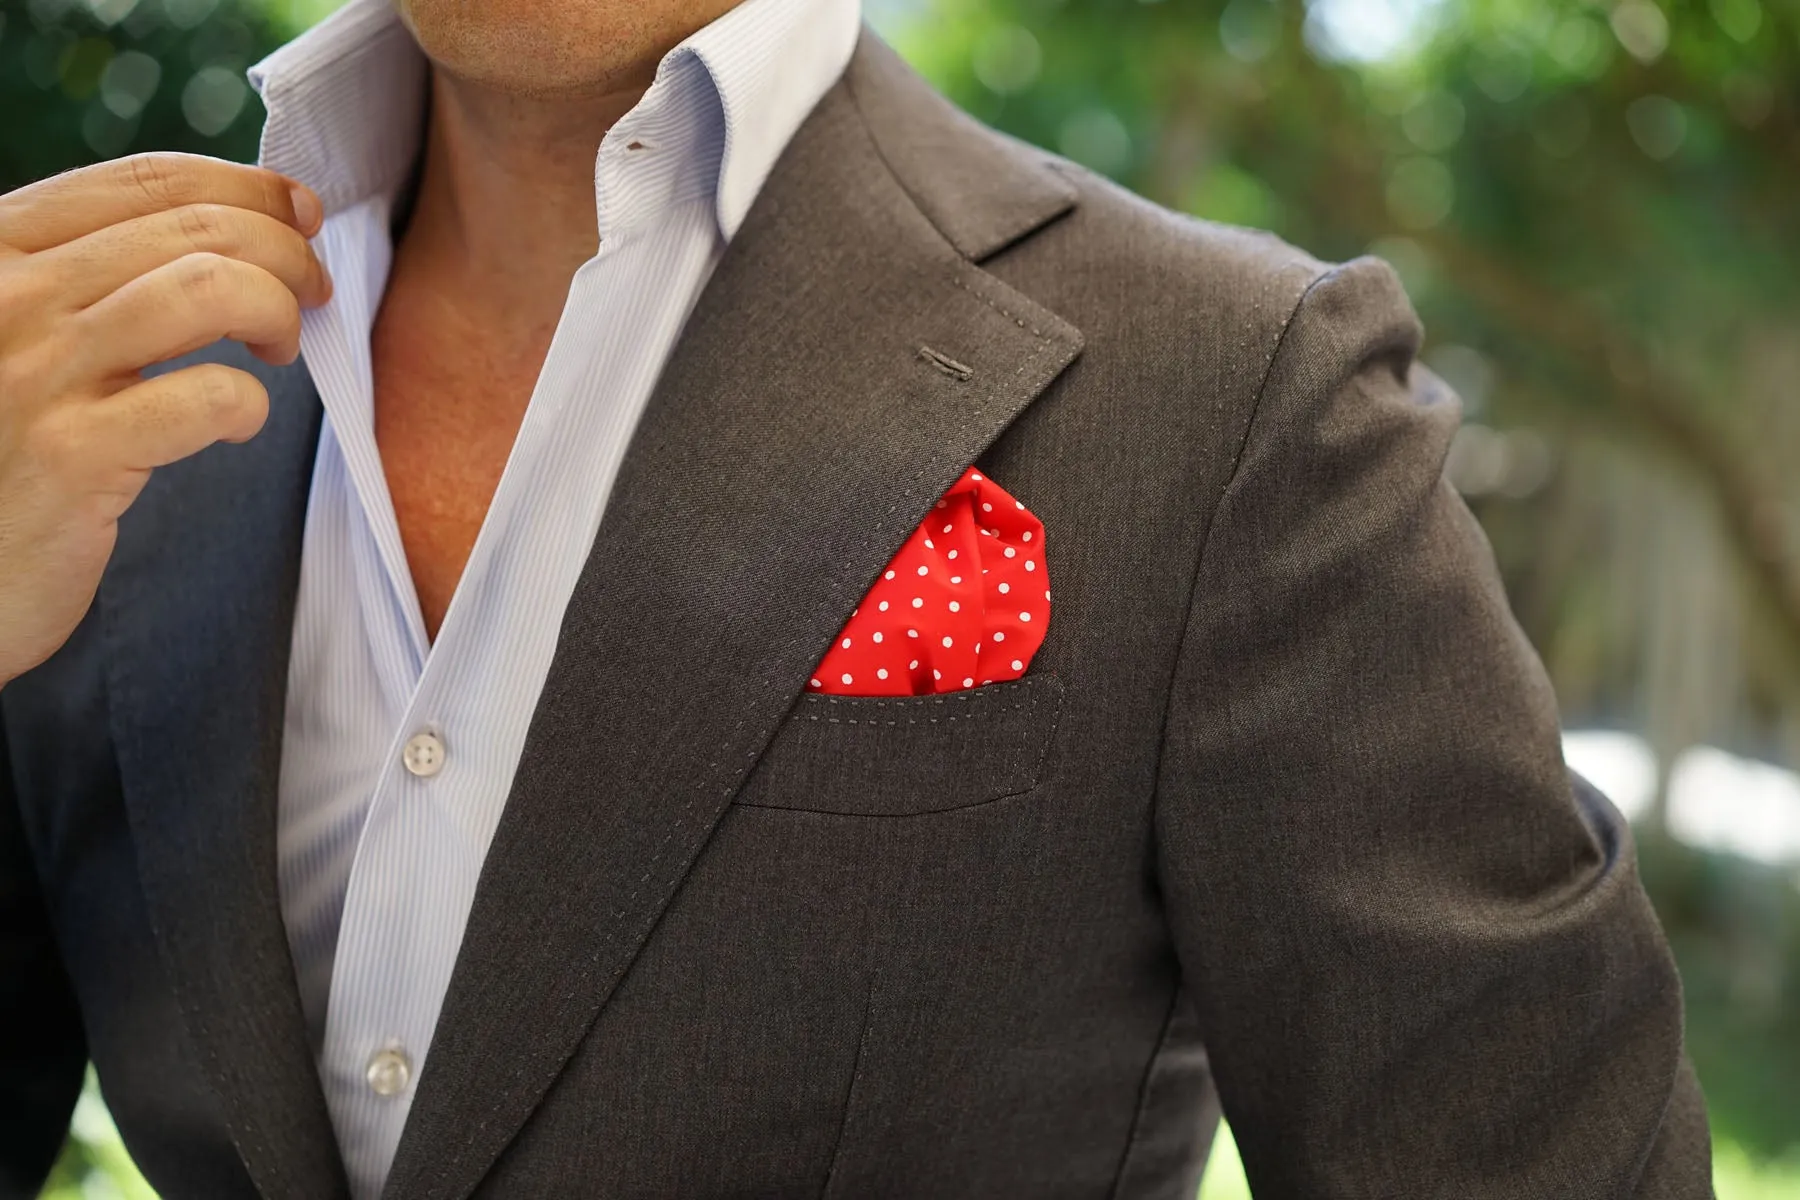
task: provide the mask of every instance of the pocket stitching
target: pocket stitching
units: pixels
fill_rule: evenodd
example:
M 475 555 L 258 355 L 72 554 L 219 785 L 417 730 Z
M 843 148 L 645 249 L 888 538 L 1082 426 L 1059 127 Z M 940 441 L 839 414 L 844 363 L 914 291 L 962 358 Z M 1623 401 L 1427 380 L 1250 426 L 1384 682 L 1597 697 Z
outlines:
M 1048 689 L 1049 714 L 1039 750 L 1029 773 L 1030 781 L 1026 786 L 1002 792 L 976 801 L 944 807 L 900 812 L 855 812 L 844 810 L 733 800 L 734 804 L 744 808 L 765 809 L 833 817 L 849 817 L 859 819 L 892 819 L 946 814 L 978 808 L 1032 792 L 1047 781 L 1043 772 L 1045 763 L 1055 742 L 1062 702 L 1062 687 L 1053 686 Z M 840 721 L 808 715 L 810 720 L 827 720 L 836 723 L 856 724 L 854 720 Z M 814 695 L 806 700 L 835 702 L 837 698 Z M 1022 701 L 999 711 L 1014 711 L 1027 705 Z M 867 721 L 871 725 L 898 725 L 898 721 L 883 722 Z M 1009 681 L 1016 690 L 1023 690 L 1021 681 Z M 848 697 L 886 703 L 879 698 Z M 952 697 L 947 696 L 932 698 L 940 703 Z M 902 697 L 895 700 L 917 700 L 921 697 Z M 978 713 L 962 718 L 972 720 L 982 714 Z M 1057 678 L 1054 674 L 1034 678 Z
M 802 697 L 803 702 L 815 708 L 821 704 L 856 708 L 865 706 L 872 709 L 921 707 L 925 705 L 941 706 L 948 704 L 976 705 L 975 713 L 944 717 L 924 718 L 928 721 L 967 719 L 976 719 L 994 709 L 987 698 L 1005 692 L 1028 693 L 1038 681 L 1055 676 L 1047 674 L 1025 676 L 980 688 L 940 694 L 889 697 L 873 696 L 838 696 L 826 694 L 809 694 Z M 869 719 L 823 717 L 808 712 L 807 720 L 854 724 L 860 723 L 896 725 L 902 723 L 898 720 L 881 722 Z M 1023 706 L 1027 701 L 1022 699 L 1013 705 L 998 711 L 1009 711 Z M 921 718 L 912 718 L 903 723 L 918 723 Z
M 1016 711 L 1027 706 L 1027 702 L 1021 701 L 1014 704 L 1000 707 L 988 706 L 977 712 L 946 716 L 937 716 L 922 718 L 909 718 L 903 721 L 898 719 L 882 721 L 869 718 L 851 718 L 829 717 L 812 714 L 804 714 L 809 721 L 822 721 L 835 724 L 896 726 L 901 724 L 936 723 L 962 720 L 973 721 L 995 713 Z

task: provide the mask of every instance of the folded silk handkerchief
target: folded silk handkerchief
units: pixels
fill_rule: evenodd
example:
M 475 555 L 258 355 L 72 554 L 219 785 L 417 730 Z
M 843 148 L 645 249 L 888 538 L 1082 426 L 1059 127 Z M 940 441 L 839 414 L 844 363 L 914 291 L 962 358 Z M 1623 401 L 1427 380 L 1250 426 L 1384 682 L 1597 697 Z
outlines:
M 1050 596 L 1041 521 L 990 478 L 969 467 L 916 528 L 854 612 L 808 681 L 808 692 L 856 696 L 911 695 L 954 691 L 1021 677 L 1043 639 L 1049 618 Z

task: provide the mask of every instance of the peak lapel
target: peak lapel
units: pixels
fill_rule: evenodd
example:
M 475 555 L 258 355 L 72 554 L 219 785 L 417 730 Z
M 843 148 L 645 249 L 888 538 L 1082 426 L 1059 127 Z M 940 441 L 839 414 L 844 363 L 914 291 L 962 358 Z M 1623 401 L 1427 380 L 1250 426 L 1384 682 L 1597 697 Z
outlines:
M 271 396 L 266 428 L 245 445 L 219 447 L 159 470 L 121 522 L 120 541 L 97 595 L 105 630 L 113 737 L 150 920 L 189 1035 L 239 1154 L 263 1197 L 309 1200 L 345 1195 L 347 1186 L 309 1046 L 279 905 L 276 863 L 276 793 L 289 646 L 304 517 L 321 409 L 303 367 L 272 370 L 224 343 L 205 355 L 258 374 Z
M 467 1196 L 526 1119 L 615 989 L 746 775 L 856 603 L 942 492 L 1079 352 L 1075 329 L 969 264 L 912 201 L 884 164 L 843 80 L 803 124 L 712 278 L 635 432 L 573 599 L 507 805 L 486 860 L 459 958 L 385 1195 L 398 1199 Z M 925 345 L 973 369 L 961 380 L 920 355 Z M 871 48 L 864 44 L 846 77 L 853 80 Z M 1021 223 L 1045 219 L 1036 207 L 1014 214 Z

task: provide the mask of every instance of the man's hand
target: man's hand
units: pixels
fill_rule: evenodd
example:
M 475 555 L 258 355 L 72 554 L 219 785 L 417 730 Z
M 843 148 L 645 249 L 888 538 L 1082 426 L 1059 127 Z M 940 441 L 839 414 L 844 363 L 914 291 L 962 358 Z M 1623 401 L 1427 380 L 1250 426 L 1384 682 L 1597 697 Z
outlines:
M 85 168 L 0 196 L 0 685 L 45 660 L 66 640 L 90 605 L 115 541 L 117 520 L 143 488 L 151 470 L 222 440 L 240 443 L 257 433 L 267 416 L 268 394 L 252 375 L 220 365 L 201 365 L 143 380 L 140 370 L 227 337 L 240 340 L 268 363 L 290 363 L 297 355 L 301 307 L 325 302 L 331 281 L 305 240 L 322 224 L 321 202 L 311 192 L 274 172 L 197 156 L 153 153 Z

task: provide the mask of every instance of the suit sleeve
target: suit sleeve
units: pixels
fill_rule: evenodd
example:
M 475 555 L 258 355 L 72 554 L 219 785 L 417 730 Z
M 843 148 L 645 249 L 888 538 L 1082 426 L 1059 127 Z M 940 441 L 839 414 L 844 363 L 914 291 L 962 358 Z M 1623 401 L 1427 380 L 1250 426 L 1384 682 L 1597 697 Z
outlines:
M 47 913 L 27 846 L 3 727 L 0 723 L 0 1200 L 36 1197 L 60 1150 L 82 1082 L 87 1054 L 77 1006 L 53 938 Z
M 1362 258 L 1316 278 L 1289 318 L 1202 553 L 1170 698 L 1155 812 L 1159 878 L 1187 989 L 1196 1003 L 1223 1104 L 1257 1198 L 1709 1198 L 1710 1143 L 1700 1093 L 1683 1053 L 1681 989 L 1667 945 L 1637 876 L 1631 835 L 1615 808 L 1563 765 L 1556 701 L 1539 661 L 1512 617 L 1485 537 L 1441 472 L 1461 408 L 1439 379 L 1414 363 L 1421 329 L 1391 269 Z

